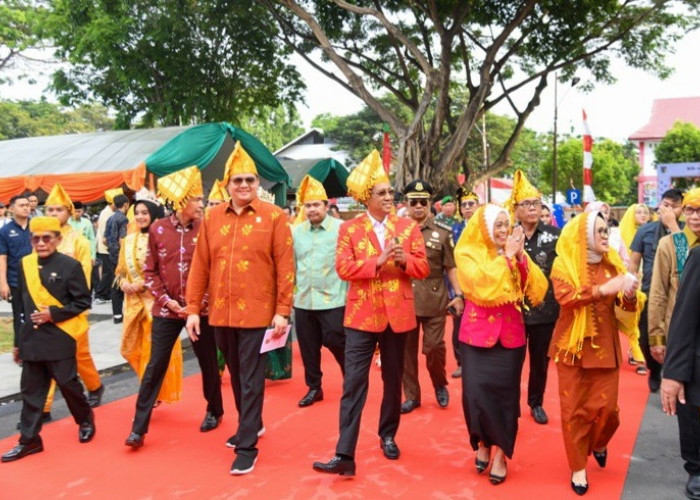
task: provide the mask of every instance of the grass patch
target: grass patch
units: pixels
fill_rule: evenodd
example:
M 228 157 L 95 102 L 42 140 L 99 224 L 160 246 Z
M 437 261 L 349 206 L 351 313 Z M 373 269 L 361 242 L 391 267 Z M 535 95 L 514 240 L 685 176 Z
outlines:
M 11 352 L 14 342 L 14 338 L 13 321 L 12 317 L 4 317 L 0 319 L 0 354 L 4 353 Z

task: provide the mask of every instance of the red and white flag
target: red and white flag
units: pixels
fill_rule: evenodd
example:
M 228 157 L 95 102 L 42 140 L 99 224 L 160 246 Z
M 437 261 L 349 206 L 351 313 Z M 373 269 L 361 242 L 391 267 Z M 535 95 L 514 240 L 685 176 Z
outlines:
M 392 157 L 392 153 L 390 140 L 389 133 L 389 126 L 386 124 L 384 124 L 383 129 L 383 137 L 382 160 L 385 171 L 388 177 L 390 171 L 390 166 Z
M 592 172 L 593 158 L 592 153 L 593 139 L 588 125 L 586 112 L 583 109 L 583 126 L 584 130 L 583 141 L 583 203 L 589 203 L 595 201 L 595 195 L 592 186 L 593 177 Z

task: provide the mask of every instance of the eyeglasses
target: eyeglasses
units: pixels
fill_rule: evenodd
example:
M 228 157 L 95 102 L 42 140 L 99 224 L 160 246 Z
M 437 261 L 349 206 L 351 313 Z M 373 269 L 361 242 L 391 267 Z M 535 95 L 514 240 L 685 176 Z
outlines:
M 528 209 L 531 208 L 538 208 L 542 205 L 540 200 L 527 200 L 520 203 L 517 203 L 516 206 L 518 206 L 523 207 Z
M 379 191 L 373 193 L 374 196 L 382 197 L 382 198 L 388 195 L 392 196 L 393 197 L 395 193 L 394 189 L 388 188 L 390 189 L 386 189 Z
M 700 215 L 700 207 L 693 207 L 689 205 L 685 205 L 682 209 L 683 214 L 689 217 L 695 214 L 696 214 Z
M 55 236 L 48 234 L 43 234 L 45 235 L 40 235 L 32 236 L 31 239 L 32 244 L 37 245 L 41 242 L 45 243 L 43 244 L 48 244 L 52 242 L 55 238 Z
M 477 205 L 477 202 L 473 201 L 465 201 L 460 204 L 461 208 L 471 208 Z
M 415 206 L 419 204 L 424 207 L 426 207 L 428 204 L 428 200 L 426 199 L 410 199 L 409 202 L 410 206 L 414 207 Z
M 235 186 L 239 186 L 243 184 L 244 182 L 250 185 L 254 184 L 256 181 L 256 177 L 252 176 L 248 177 L 235 177 L 231 179 L 231 181 Z
M 596 230 L 597 234 L 605 238 L 609 237 L 609 228 L 605 227 L 601 227 Z

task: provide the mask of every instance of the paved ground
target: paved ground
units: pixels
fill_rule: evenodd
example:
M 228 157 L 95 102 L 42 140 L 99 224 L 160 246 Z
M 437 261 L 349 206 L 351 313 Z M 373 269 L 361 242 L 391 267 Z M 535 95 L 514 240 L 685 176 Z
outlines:
M 678 447 L 678 432 L 676 420 L 662 414 L 658 395 L 653 394 L 649 398 L 629 468 L 622 498 L 626 500 L 672 500 L 684 498 L 684 486 L 687 476 L 683 469 Z M 91 312 L 90 342 L 92 355 L 107 387 L 103 402 L 109 402 L 137 393 L 138 381 L 135 375 L 125 364 L 119 352 L 122 325 L 115 325 L 111 318 L 111 305 L 96 305 Z M 15 434 L 21 405 L 18 397 L 20 370 L 13 362 L 10 354 L 1 354 L 0 359 L 0 439 Z M 183 345 L 185 356 L 185 376 L 198 372 L 198 367 L 186 336 L 183 332 Z M 52 413 L 55 419 L 67 417 L 69 413 L 61 396 L 57 394 Z M 0 302 L 0 316 L 10 315 L 9 303 Z M 546 474 L 546 470 L 539 473 Z

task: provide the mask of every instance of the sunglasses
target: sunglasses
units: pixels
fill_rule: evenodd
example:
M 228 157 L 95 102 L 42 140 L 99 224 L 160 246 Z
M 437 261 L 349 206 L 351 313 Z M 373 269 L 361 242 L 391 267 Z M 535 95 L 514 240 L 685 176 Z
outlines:
M 248 177 L 235 177 L 231 179 L 231 181 L 235 186 L 239 186 L 243 184 L 244 182 L 250 185 L 254 184 L 256 180 L 256 177 L 252 176 Z
M 532 207 L 537 208 L 541 206 L 541 201 L 539 200 L 528 200 L 517 204 L 517 206 L 523 207 L 528 209 Z
M 409 202 L 410 206 L 414 207 L 418 205 L 419 204 L 424 207 L 425 207 L 429 204 L 427 199 L 410 199 Z
M 683 214 L 689 217 L 695 214 L 700 214 L 700 207 L 692 207 L 688 205 L 685 205 L 682 210 Z
M 463 208 L 471 208 L 477 205 L 477 202 L 473 201 L 466 201 L 464 202 L 463 202 L 459 205 Z
M 385 190 L 378 191 L 373 193 L 374 196 L 383 197 L 390 195 L 393 197 L 395 193 L 395 189 L 383 189 Z
M 37 245 L 41 242 L 45 243 L 43 244 L 48 244 L 52 242 L 55 238 L 55 236 L 46 234 L 42 235 L 31 236 L 31 240 L 32 244 Z

